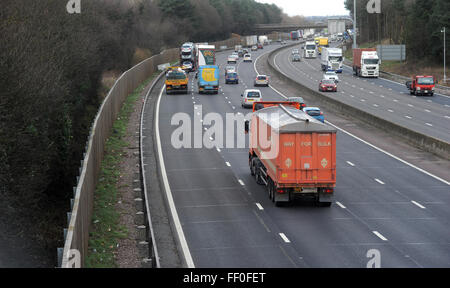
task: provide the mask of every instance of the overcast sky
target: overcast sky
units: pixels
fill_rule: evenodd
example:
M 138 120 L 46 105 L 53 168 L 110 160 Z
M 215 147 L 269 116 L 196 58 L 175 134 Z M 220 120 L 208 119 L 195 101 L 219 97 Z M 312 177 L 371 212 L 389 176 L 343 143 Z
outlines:
M 345 0 L 255 0 L 258 2 L 271 4 L 272 3 L 283 9 L 284 12 L 291 16 L 299 15 L 308 16 L 319 16 L 342 15 L 348 15 L 349 11 L 345 9 L 344 4 Z

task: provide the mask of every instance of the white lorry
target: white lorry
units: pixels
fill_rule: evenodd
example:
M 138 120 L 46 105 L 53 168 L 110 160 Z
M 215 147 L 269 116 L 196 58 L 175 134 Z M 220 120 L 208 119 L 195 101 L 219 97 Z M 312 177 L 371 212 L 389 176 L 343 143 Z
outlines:
M 341 48 L 335 48 L 323 47 L 322 51 L 321 60 L 321 67 L 323 71 L 333 71 L 337 73 L 342 73 L 343 69 L 343 53 Z
M 379 78 L 379 72 L 380 60 L 378 56 L 376 48 L 357 48 L 353 50 L 353 68 L 354 74 L 360 77 L 374 77 Z
M 259 36 L 258 39 L 259 44 L 263 45 L 267 45 L 268 43 L 268 37 L 266 36 Z
M 243 43 L 242 43 L 244 47 L 251 47 L 255 45 L 257 45 L 258 41 L 258 37 L 255 35 L 251 36 L 244 36 L 242 40 L 243 40 Z
M 313 41 L 308 41 L 305 43 L 304 50 L 304 58 L 316 58 L 317 56 L 316 43 Z

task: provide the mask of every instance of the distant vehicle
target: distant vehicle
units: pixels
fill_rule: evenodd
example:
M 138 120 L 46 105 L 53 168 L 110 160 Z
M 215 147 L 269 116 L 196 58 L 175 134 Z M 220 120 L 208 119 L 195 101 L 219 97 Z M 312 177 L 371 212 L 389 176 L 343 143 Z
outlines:
M 282 42 L 281 40 L 281 45 L 286 45 L 287 43 L 287 42 L 283 40 Z
M 292 57 L 292 61 L 295 62 L 301 62 L 301 59 L 300 54 L 294 54 Z
M 258 37 L 255 35 L 251 35 L 253 36 L 245 36 L 241 38 L 244 47 L 250 47 L 257 44 L 258 42 Z
M 300 104 L 300 110 L 303 110 L 306 106 L 304 99 L 301 97 L 291 97 L 287 99 L 289 100 L 287 101 L 291 102 L 295 102 Z
M 262 46 L 265 45 L 267 45 L 269 41 L 268 37 L 264 35 L 260 36 L 258 38 L 258 44 L 259 44 Z M 261 49 L 263 48 L 259 48 L 259 45 L 258 46 L 258 48 Z
M 339 82 L 339 78 L 335 72 L 333 71 L 327 71 L 325 74 L 324 72 L 323 79 L 328 80 L 334 80 L 336 84 L 337 83 Z
M 269 85 L 269 77 L 265 75 L 258 75 L 255 79 L 254 84 L 255 88 L 257 86 L 264 86 L 268 87 Z
M 181 62 L 188 60 L 192 62 L 194 62 L 195 59 L 194 58 L 195 53 L 194 44 L 191 42 L 185 42 L 181 47 L 180 52 L 180 56 Z
M 297 30 L 298 31 L 291 31 L 290 34 L 290 38 L 291 40 L 296 41 L 300 39 L 301 37 L 301 32 Z
M 258 50 L 258 46 L 254 45 L 255 46 L 252 46 L 251 50 L 253 51 L 257 51 Z
M 184 63 L 183 61 L 182 68 L 183 70 L 187 72 L 191 72 L 193 69 L 193 65 L 191 61 L 185 61 Z
M 252 59 L 250 54 L 245 54 L 243 60 L 243 62 L 252 62 Z
M 236 67 L 234 66 L 226 66 L 225 69 L 225 77 L 228 73 L 235 72 L 236 72 Z
M 358 48 L 353 50 L 353 71 L 356 76 L 363 77 L 379 77 L 379 66 L 380 62 L 377 54 L 377 50 L 374 48 Z
M 235 52 L 237 52 L 242 49 L 242 45 L 235 45 Z
M 204 65 L 206 66 L 201 66 L 199 67 L 198 76 L 198 86 L 199 92 L 200 94 L 205 93 L 209 93 L 218 94 L 219 90 L 219 82 L 220 76 L 219 67 L 215 65 Z
M 169 70 L 166 74 L 166 79 L 165 83 L 166 87 L 166 94 L 170 94 L 174 92 L 180 92 L 184 94 L 188 94 L 188 78 L 187 74 L 181 69 L 179 68 L 177 69 Z
M 237 61 L 238 57 L 234 55 L 230 55 L 229 57 L 228 55 L 227 64 L 237 64 Z
M 328 125 L 315 120 L 301 111 L 286 104 L 280 104 L 253 112 L 251 120 L 245 123 L 245 131 L 249 133 L 251 143 L 248 156 L 251 176 L 254 176 L 257 184 L 265 186 L 264 193 L 268 194 L 270 200 L 277 206 L 293 201 L 297 198 L 314 200 L 320 207 L 330 207 L 333 201 L 336 184 L 336 169 L 337 165 L 336 156 L 336 129 Z M 264 141 L 260 135 L 271 135 L 269 140 Z M 254 106 L 263 106 L 264 102 Z
M 213 45 L 198 45 L 196 51 L 197 55 L 196 59 L 197 63 L 196 66 L 199 70 L 200 66 L 208 65 L 215 65 L 216 63 L 215 50 L 215 46 Z
M 239 57 L 243 57 L 244 55 L 244 53 L 242 49 L 238 51 L 238 55 Z
M 249 54 L 249 50 L 244 48 L 243 51 L 244 55 L 247 54 Z
M 261 102 L 262 100 L 262 94 L 260 90 L 252 89 L 248 89 L 244 91 L 244 93 L 240 96 L 242 97 L 241 106 L 244 108 L 252 108 L 254 103 Z
M 260 49 L 264 49 L 263 44 L 259 43 L 258 42 L 257 48 Z
M 319 91 L 324 92 L 337 92 L 337 85 L 335 81 L 334 80 L 330 80 L 324 79 L 325 80 L 321 80 L 319 84 Z
M 322 49 L 325 47 L 329 47 L 329 42 L 328 37 L 320 37 L 319 39 L 318 50 L 318 54 L 321 55 L 322 53 Z
M 314 41 L 307 41 L 305 44 L 304 48 L 305 58 L 316 58 L 317 56 L 316 47 L 317 47 Z
M 225 79 L 225 84 L 239 84 L 239 77 L 237 73 L 238 72 L 230 72 L 226 74 Z
M 433 96 L 435 91 L 435 80 L 433 76 L 415 76 L 412 81 L 407 81 L 406 83 L 406 87 L 410 90 L 410 94 L 413 95 L 426 95 Z
M 321 112 L 320 108 L 316 107 L 306 107 L 302 110 L 310 116 L 313 117 L 319 121 L 323 123 L 325 122 L 325 118 L 324 117 L 323 112 Z
M 343 69 L 343 56 L 342 49 L 340 48 L 331 48 L 324 47 L 323 52 L 321 56 L 321 67 L 323 71 L 333 71 L 337 73 L 342 73 Z
M 297 54 L 299 54 L 299 52 L 300 54 L 299 49 L 293 49 L 291 53 L 292 55 Z

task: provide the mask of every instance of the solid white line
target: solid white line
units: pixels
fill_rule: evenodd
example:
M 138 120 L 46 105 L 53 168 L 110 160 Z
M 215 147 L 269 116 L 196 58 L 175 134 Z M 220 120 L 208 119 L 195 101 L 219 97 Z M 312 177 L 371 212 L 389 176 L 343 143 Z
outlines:
M 386 238 L 381 234 L 377 231 L 372 231 L 374 234 L 382 240 L 384 241 L 388 241 L 388 239 Z
M 291 243 L 289 239 L 288 239 L 284 233 L 279 233 L 280 237 L 282 238 L 284 242 L 289 243 Z
M 237 181 L 243 186 L 245 186 L 244 182 L 240 179 Z
M 164 185 L 167 199 L 170 210 L 174 223 L 175 229 L 177 233 L 179 240 L 182 252 L 187 266 L 187 268 L 195 268 L 195 266 L 191 255 L 189 249 L 182 227 L 176 209 L 171 191 L 165 167 L 164 158 L 163 158 L 161 142 L 159 128 L 159 109 L 162 96 L 165 86 L 164 85 L 160 93 L 157 103 L 155 121 L 157 144 L 158 155 L 160 164 L 160 169 L 163 180 Z
M 415 201 L 411 201 L 412 203 L 422 209 L 426 209 L 427 208 L 417 202 Z
M 346 134 L 371 147 L 387 155 L 392 158 L 401 162 L 404 164 L 409 166 L 433 178 L 445 184 L 450 186 L 450 182 L 447 181 L 429 172 L 425 171 L 425 170 L 414 165 L 390 153 L 366 141 L 335 125 L 328 121 L 324 121 L 328 124 L 332 126 Z
M 346 207 L 342 204 L 339 202 L 337 202 L 335 203 L 343 209 L 346 209 Z
M 256 203 L 256 207 L 257 206 L 259 210 L 264 210 L 264 209 L 260 203 Z
M 231 167 L 231 164 L 228 162 L 226 162 L 226 165 L 229 167 Z
M 347 162 L 349 165 L 354 167 L 356 165 L 352 163 L 353 162 L 348 161 Z
M 386 184 L 382 181 L 378 179 L 375 179 L 375 181 L 382 185 L 384 185 Z

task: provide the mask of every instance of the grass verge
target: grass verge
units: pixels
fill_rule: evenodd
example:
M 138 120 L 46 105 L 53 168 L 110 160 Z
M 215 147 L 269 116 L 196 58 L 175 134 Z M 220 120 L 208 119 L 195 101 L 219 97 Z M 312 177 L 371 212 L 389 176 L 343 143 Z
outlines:
M 99 179 L 94 196 L 94 208 L 90 231 L 88 255 L 86 258 L 86 267 L 91 268 L 112 268 L 117 267 L 115 260 L 115 256 L 118 246 L 118 240 L 128 237 L 128 232 L 126 228 L 119 224 L 120 212 L 116 208 L 116 204 L 118 200 L 118 181 L 121 176 L 120 165 L 123 153 L 123 149 L 131 144 L 123 140 L 126 135 L 130 116 L 133 111 L 133 107 L 140 97 L 141 93 L 148 84 L 158 73 L 155 73 L 135 90 L 132 94 L 128 95 L 114 124 L 112 130 L 111 135 L 107 140 L 105 146 L 105 153 L 101 168 Z

